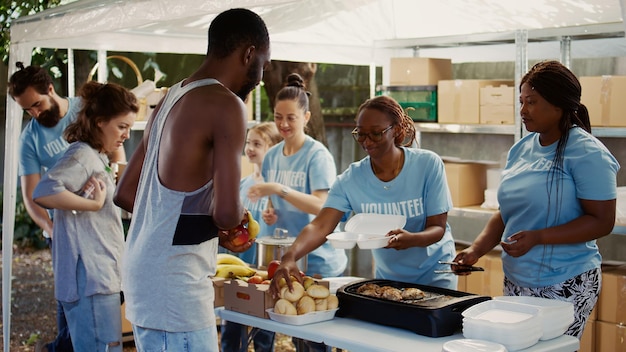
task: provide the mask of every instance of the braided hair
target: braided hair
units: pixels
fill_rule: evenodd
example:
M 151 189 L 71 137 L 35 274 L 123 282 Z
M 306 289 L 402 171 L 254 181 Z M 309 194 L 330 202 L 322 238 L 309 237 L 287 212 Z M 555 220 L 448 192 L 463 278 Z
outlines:
M 581 86 L 579 80 L 569 69 L 559 62 L 553 61 L 543 61 L 536 64 L 522 78 L 519 89 L 525 83 L 549 103 L 561 109 L 562 115 L 558 125 L 561 135 L 559 139 L 551 168 L 548 174 L 547 187 L 549 201 L 553 185 L 556 179 L 556 199 L 560 199 L 559 192 L 559 180 L 563 181 L 560 176 L 563 172 L 563 162 L 565 150 L 569 136 L 569 129 L 579 127 L 591 134 L 591 128 L 588 110 L 580 101 L 581 95 Z M 560 211 L 558 205 L 556 214 L 557 218 Z
M 395 137 L 394 142 L 396 146 L 411 146 L 416 137 L 416 132 L 414 122 L 403 109 L 397 101 L 388 96 L 378 96 L 367 100 L 358 108 L 357 117 L 364 109 L 374 109 L 383 113 L 391 119 L 392 125 L 396 125 L 400 126 L 400 133 Z

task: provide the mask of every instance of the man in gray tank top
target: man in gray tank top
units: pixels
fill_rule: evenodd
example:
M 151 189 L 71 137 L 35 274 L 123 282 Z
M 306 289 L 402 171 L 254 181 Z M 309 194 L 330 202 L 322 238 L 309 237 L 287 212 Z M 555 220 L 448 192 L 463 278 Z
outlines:
M 270 61 L 269 35 L 263 20 L 253 12 L 243 9 L 231 9 L 220 14 L 212 21 L 208 34 L 208 52 L 201 66 L 188 78 L 172 87 L 157 107 L 147 124 L 142 141 L 134 152 L 116 189 L 115 204 L 133 213 L 123 262 L 122 285 L 126 301 L 126 316 L 132 324 L 137 350 L 182 351 L 218 351 L 217 335 L 213 307 L 214 292 L 210 276 L 215 274 L 218 243 L 228 249 L 239 252 L 250 248 L 251 242 L 236 247 L 224 229 L 234 228 L 244 220 L 245 212 L 239 197 L 239 182 L 241 175 L 241 154 L 245 140 L 247 116 L 243 101 L 259 82 Z

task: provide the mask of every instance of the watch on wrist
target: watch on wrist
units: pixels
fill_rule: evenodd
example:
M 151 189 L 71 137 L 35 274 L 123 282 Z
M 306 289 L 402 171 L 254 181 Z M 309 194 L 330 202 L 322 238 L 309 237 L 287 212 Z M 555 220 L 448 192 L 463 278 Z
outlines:
M 281 198 L 285 198 L 289 193 L 292 190 L 287 186 L 282 186 L 281 189 L 280 196 Z

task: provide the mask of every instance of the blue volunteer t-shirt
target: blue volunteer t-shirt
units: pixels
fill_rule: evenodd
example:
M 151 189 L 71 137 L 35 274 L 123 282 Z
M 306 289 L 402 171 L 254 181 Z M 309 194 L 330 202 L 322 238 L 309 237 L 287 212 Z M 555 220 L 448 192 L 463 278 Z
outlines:
M 569 138 L 564 152 L 562 173 L 556 173 L 558 181 L 554 181 L 550 172 L 558 142 L 542 147 L 539 142 L 539 134 L 531 133 L 520 140 L 510 149 L 498 193 L 498 200 L 505 227 L 502 240 L 522 230 L 536 230 L 564 224 L 581 216 L 583 211 L 579 200 L 608 200 L 616 198 L 616 175 L 620 165 L 600 141 L 578 126 L 569 130 Z M 516 259 L 502 252 L 504 274 L 515 284 L 524 287 L 543 287 L 557 284 L 589 270 L 600 267 L 601 257 L 595 240 L 581 243 L 550 245 L 537 245 L 524 255 Z
M 50 128 L 42 126 L 36 119 L 32 118 L 23 130 L 20 136 L 19 171 L 19 176 L 35 174 L 39 174 L 52 167 L 64 153 L 69 145 L 62 135 L 69 124 L 76 120 L 81 107 L 81 99 L 77 97 L 73 98 L 68 98 L 69 103 L 67 112 L 57 125 Z
M 289 156 L 283 155 L 284 141 L 277 144 L 268 150 L 263 161 L 262 175 L 266 182 L 276 182 L 287 186 L 297 191 L 310 194 L 314 191 L 329 189 L 336 178 L 336 167 L 332 156 L 324 145 L 307 135 L 305 142 L 298 152 Z M 328 242 L 308 254 L 308 266 L 306 271 L 308 275 L 320 274 L 324 277 L 332 277 L 341 275 L 347 266 L 347 257 L 344 249 L 336 249 Z M 303 228 L 313 220 L 314 216 L 303 212 L 280 197 L 272 195 L 271 200 L 278 218 L 275 227 L 287 229 L 290 236 L 296 237 Z
M 447 185 L 443 161 L 434 153 L 424 149 L 403 148 L 405 156 L 404 166 L 396 178 L 388 182 L 381 181 L 373 174 L 369 156 L 352 164 L 337 180 L 329 192 L 329 196 L 324 206 L 336 209 L 343 212 L 387 214 L 404 215 L 407 219 L 404 229 L 410 232 L 418 232 L 424 230 L 427 217 L 449 212 L 452 206 L 452 202 Z M 445 269 L 438 261 L 451 261 L 455 256 L 455 248 L 449 225 L 446 225 L 445 233 L 440 241 L 427 247 L 414 247 L 402 250 L 380 248 L 372 250 L 375 263 L 375 274 L 376 278 L 433 286 L 457 290 L 457 277 L 451 274 L 436 274 L 434 270 Z
M 263 197 L 253 203 L 248 197 L 247 194 L 250 187 L 256 183 L 252 174 L 240 180 L 240 196 L 244 207 L 249 211 L 252 216 L 260 225 L 260 230 L 257 236 L 257 238 L 273 235 L 274 225 L 270 226 L 265 223 L 262 218 L 262 213 L 267 207 L 269 197 Z M 244 252 L 240 253 L 234 253 L 232 254 L 237 255 L 247 263 L 257 265 L 258 247 L 256 243 L 254 243 L 251 248 Z

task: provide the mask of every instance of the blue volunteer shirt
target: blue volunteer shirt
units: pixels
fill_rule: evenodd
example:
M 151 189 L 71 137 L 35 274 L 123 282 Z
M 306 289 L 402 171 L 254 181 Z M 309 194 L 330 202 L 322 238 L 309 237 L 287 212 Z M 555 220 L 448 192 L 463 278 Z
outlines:
M 35 174 L 39 174 L 52 167 L 63 154 L 69 145 L 62 135 L 69 124 L 76 120 L 81 107 L 81 100 L 77 97 L 72 98 L 68 98 L 69 104 L 67 113 L 65 115 L 56 126 L 50 128 L 42 126 L 36 119 L 32 118 L 23 130 L 20 136 L 19 171 L 19 176 Z
M 550 172 L 558 141 L 546 147 L 539 144 L 539 134 L 531 133 L 520 140 L 510 149 L 498 193 L 498 200 L 505 227 L 502 240 L 522 230 L 536 230 L 568 223 L 584 214 L 579 199 L 594 200 L 608 200 L 616 198 L 616 175 L 619 168 L 618 162 L 601 142 L 581 128 L 577 127 L 571 129 L 564 156 L 562 174 L 557 173 L 559 181 L 547 182 L 552 179 Z M 592 269 L 600 267 L 601 257 L 595 240 L 581 243 L 550 245 L 537 245 L 524 255 L 516 259 L 502 252 L 504 274 L 515 284 L 524 287 L 543 287 L 557 284 Z
M 289 156 L 283 155 L 284 141 L 277 144 L 268 150 L 264 159 L 262 170 L 262 176 L 268 182 L 276 182 L 287 186 L 297 191 L 309 194 L 317 190 L 329 190 L 336 177 L 336 169 L 332 155 L 324 145 L 307 135 L 305 142 L 298 152 Z M 324 277 L 332 277 L 341 275 L 347 266 L 347 257 L 344 250 L 334 248 L 328 242 L 308 254 L 308 266 L 306 271 L 308 275 L 320 274 Z M 271 200 L 278 218 L 275 227 L 287 229 L 290 236 L 297 236 L 304 227 L 313 219 L 315 215 L 304 213 L 279 196 L 272 195 Z
M 405 164 L 396 178 L 388 182 L 381 181 L 373 174 L 369 156 L 352 164 L 338 179 L 329 192 L 329 196 L 324 206 L 336 209 L 343 212 L 387 214 L 404 215 L 407 219 L 404 229 L 410 232 L 418 232 L 424 230 L 427 217 L 449 212 L 452 206 L 452 201 L 448 190 L 443 161 L 434 153 L 423 149 L 403 148 L 405 155 Z M 427 247 L 413 247 L 405 250 L 385 249 L 373 249 L 372 253 L 375 261 L 375 274 L 376 278 L 441 287 L 457 290 L 457 277 L 451 274 L 436 274 L 434 270 L 445 269 L 438 261 L 451 261 L 455 255 L 455 248 L 449 225 L 446 224 L 445 234 L 441 240 Z

